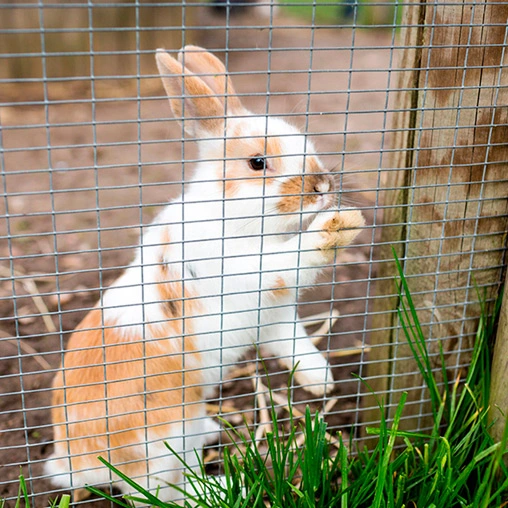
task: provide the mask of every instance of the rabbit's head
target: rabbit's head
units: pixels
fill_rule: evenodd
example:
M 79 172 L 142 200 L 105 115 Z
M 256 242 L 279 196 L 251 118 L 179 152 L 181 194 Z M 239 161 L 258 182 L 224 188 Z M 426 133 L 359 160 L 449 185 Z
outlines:
M 182 122 L 185 133 L 198 142 L 200 161 L 196 173 L 195 181 L 206 182 L 203 198 L 222 199 L 227 218 L 248 218 L 252 222 L 263 223 L 263 232 L 294 232 L 299 230 L 314 214 L 335 204 L 337 200 L 332 177 L 325 172 L 315 152 L 312 142 L 297 129 L 282 119 L 264 115 L 254 115 L 243 106 L 221 61 L 203 48 L 187 45 L 176 59 L 163 50 L 157 51 L 157 63 L 174 115 Z

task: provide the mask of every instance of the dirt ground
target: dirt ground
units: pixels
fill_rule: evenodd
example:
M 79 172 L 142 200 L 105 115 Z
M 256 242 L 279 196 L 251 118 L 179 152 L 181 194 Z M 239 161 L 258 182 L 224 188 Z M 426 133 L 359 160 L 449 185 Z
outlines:
M 0 498 L 12 499 L 6 504 L 13 507 L 21 468 L 35 497 L 31 505 L 42 508 L 56 492 L 42 476 L 42 462 L 52 452 L 48 389 L 68 333 L 60 334 L 54 331 L 70 332 L 98 298 L 100 288 L 108 286 L 130 260 L 141 229 L 178 190 L 182 175 L 181 150 L 179 127 L 171 121 L 169 108 L 161 88 L 145 100 L 121 100 L 99 101 L 94 106 L 76 96 L 71 103 L 27 106 L 10 105 L 1 109 L 2 127 L 20 127 L 3 131 L 5 199 L 2 203 L 0 285 L 0 430 Z M 377 194 L 381 147 L 387 142 L 383 132 L 390 122 L 385 113 L 391 38 L 390 32 L 321 29 L 313 32 L 305 29 L 233 30 L 229 34 L 228 47 L 241 50 L 229 53 L 229 65 L 238 93 L 259 94 L 245 97 L 244 103 L 255 112 L 267 110 L 266 90 L 270 89 L 269 112 L 275 114 L 291 113 L 293 122 L 312 132 L 316 144 L 328 167 L 346 172 L 344 201 L 363 207 L 368 225 L 380 223 L 373 210 Z M 322 347 L 341 352 L 365 343 L 368 327 L 366 316 L 372 292 L 369 281 L 374 274 L 372 259 L 373 228 L 368 228 L 358 238 L 357 245 L 343 252 L 335 273 L 327 273 L 320 285 L 305 294 L 301 307 L 301 316 L 329 311 L 332 303 L 342 315 Z M 359 353 L 331 359 L 336 386 L 332 396 L 338 401 L 327 417 L 329 426 L 353 433 L 358 423 L 359 384 L 351 378 L 351 372 L 361 372 Z M 251 379 L 241 378 L 225 382 L 221 392 L 225 405 L 249 412 L 254 404 Z M 224 48 L 225 32 L 217 30 L 204 36 L 201 43 L 210 48 Z M 275 387 L 284 387 L 288 376 L 280 374 L 271 378 Z M 299 388 L 294 398 L 305 403 L 312 397 Z M 186 158 L 194 157 L 192 148 L 185 146 Z M 95 501 L 93 507 L 110 506 L 105 501 Z M 41 317 L 47 307 L 51 314 L 45 322 Z M 270 39 L 272 48 L 285 51 L 264 51 Z M 268 366 L 274 373 L 279 367 L 272 360 Z M 184 171 L 192 171 L 192 164 L 187 164 Z M 305 118 L 306 109 L 314 114 Z M 266 69 L 276 71 L 267 76 Z

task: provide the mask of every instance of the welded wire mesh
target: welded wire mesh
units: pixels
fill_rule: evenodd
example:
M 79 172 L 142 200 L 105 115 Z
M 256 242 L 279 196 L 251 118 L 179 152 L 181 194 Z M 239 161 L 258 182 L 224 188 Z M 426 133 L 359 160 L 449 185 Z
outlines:
M 317 347 L 332 366 L 325 382 L 333 385 L 327 395 L 317 395 L 295 381 L 292 396 L 297 412 L 308 405 L 323 412 L 331 433 L 338 430 L 362 440 L 361 425 L 375 423 L 379 410 L 356 375 L 374 385 L 390 411 L 404 389 L 412 393 L 408 426 L 425 428 L 428 422 L 427 395 L 412 365 L 397 316 L 391 245 L 404 262 L 434 358 L 438 356 L 437 339 L 443 341 L 453 374 L 467 367 L 477 319 L 477 286 L 492 300 L 506 268 L 506 125 L 506 19 L 490 15 L 484 4 L 469 2 L 429 5 L 414 3 L 232 3 L 92 2 L 0 4 L 0 166 L 2 174 L 0 370 L 0 462 L 4 465 L 0 493 L 11 504 L 18 494 L 20 467 L 36 507 L 62 492 L 43 466 L 55 448 L 51 411 L 55 405 L 67 421 L 74 410 L 89 429 L 107 414 L 140 414 L 134 425 L 140 454 L 151 455 L 155 389 L 146 346 L 157 338 L 148 328 L 169 323 L 189 348 L 168 356 L 182 385 L 208 392 L 207 416 L 221 415 L 240 431 L 263 428 L 268 403 L 266 369 L 282 421 L 288 419 L 284 408 L 289 371 L 276 356 L 294 356 L 305 337 L 297 322 L 322 335 Z M 244 213 L 245 228 L 234 241 L 256 246 L 258 264 L 252 267 L 250 249 L 230 255 L 231 225 L 226 219 L 231 206 L 247 210 L 252 198 L 242 194 L 246 173 L 227 170 L 261 156 L 268 168 L 299 156 L 298 170 L 292 169 L 284 178 L 312 174 L 311 138 L 323 165 L 321 173 L 335 184 L 321 193 L 361 212 L 367 221 L 352 245 L 338 249 L 317 280 L 307 280 L 305 267 L 279 266 L 279 286 L 264 287 L 264 279 L 275 275 L 262 254 L 271 244 L 298 237 L 292 252 L 301 266 L 308 251 L 304 233 L 315 213 L 303 205 L 317 189 L 294 186 L 277 197 L 296 198 L 297 210 L 276 210 L 267 198 L 256 213 Z M 211 143 L 222 152 L 195 150 L 202 133 L 184 133 L 197 114 L 183 101 L 183 125 L 173 116 L 155 64 L 155 49 L 162 46 L 176 59 L 179 48 L 189 44 L 203 46 L 223 61 L 236 92 L 224 89 L 223 113 L 204 115 L 222 122 Z M 142 349 L 140 364 L 129 363 L 129 382 L 136 383 L 137 397 L 127 385 L 87 380 L 84 371 L 77 371 L 80 382 L 94 392 L 99 414 L 85 414 L 71 404 L 72 390 L 64 389 L 55 403 L 52 378 L 63 373 L 70 334 L 88 313 L 83 328 L 98 338 L 96 346 L 74 339 L 81 356 L 107 377 L 112 365 L 124 366 L 127 359 L 104 346 L 116 326 L 107 312 L 139 331 L 131 343 Z M 253 347 L 238 360 L 227 337 L 245 334 L 245 345 L 260 343 L 270 324 L 264 318 L 267 294 L 293 293 L 299 309 L 273 297 L 271 309 L 292 308 L 289 320 L 275 323 L 294 340 L 289 348 L 277 344 L 277 333 L 258 351 Z M 222 383 L 199 378 L 199 356 L 192 350 L 195 328 L 183 317 L 196 312 L 196 288 L 200 297 L 216 302 L 198 311 L 210 340 L 201 357 L 217 357 Z M 205 414 L 186 415 L 201 404 L 184 393 L 173 395 L 170 404 L 190 452 L 207 428 Z M 261 147 L 245 153 L 234 148 L 252 139 L 252 132 L 227 130 L 231 111 L 239 119 L 250 114 L 233 110 L 236 97 L 262 121 Z M 158 248 L 179 248 L 180 258 L 153 257 L 150 247 L 136 251 L 141 237 L 153 237 L 152 223 L 170 201 L 175 211 L 157 219 L 170 231 L 181 231 L 181 239 L 159 235 Z M 274 137 L 283 145 L 292 137 L 284 132 L 275 137 L 269 126 L 276 115 L 297 126 L 305 137 L 295 153 L 270 152 Z M 223 213 L 216 216 L 180 213 L 194 196 L 188 183 L 194 178 L 202 192 L 199 202 Z M 204 449 L 209 473 L 219 473 L 222 449 L 230 442 L 223 433 Z M 170 281 L 178 290 L 155 301 L 172 312 L 154 319 L 149 304 L 155 290 Z M 105 458 L 116 459 L 118 428 L 109 420 L 103 432 Z M 274 229 L 270 221 L 277 214 L 299 217 L 291 231 Z M 210 234 L 210 251 L 192 256 L 204 237 L 196 237 L 196 225 Z M 274 178 L 265 167 L 255 183 L 265 197 Z M 105 292 L 131 264 L 136 275 L 119 281 L 117 293 Z M 165 280 L 145 279 L 150 270 L 170 267 Z M 229 300 L 244 302 L 249 294 L 252 306 L 235 310 Z M 209 83 L 217 74 L 191 69 Z M 234 319 L 252 313 L 250 326 Z M 234 262 L 245 272 L 227 273 Z M 213 169 L 195 174 L 197 163 Z M 73 455 L 64 432 L 59 438 Z M 79 479 L 70 477 L 71 487 L 81 487 Z M 210 276 L 203 266 L 217 266 Z M 222 195 L 210 190 L 219 183 Z M 139 305 L 128 299 L 134 291 Z M 105 473 L 97 463 L 97 478 Z

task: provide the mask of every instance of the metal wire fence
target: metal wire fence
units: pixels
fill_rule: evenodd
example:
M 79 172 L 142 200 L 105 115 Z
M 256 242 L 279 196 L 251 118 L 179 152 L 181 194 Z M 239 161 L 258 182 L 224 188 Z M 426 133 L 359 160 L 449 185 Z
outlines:
M 427 395 L 406 350 L 397 317 L 391 245 L 403 260 L 434 359 L 443 342 L 451 374 L 467 368 L 478 315 L 477 285 L 493 300 L 506 268 L 506 126 L 506 3 L 330 3 L 67 2 L 39 2 L 0 4 L 0 166 L 2 175 L 0 289 L 0 455 L 3 466 L 0 497 L 13 504 L 18 491 L 20 469 L 27 480 L 33 506 L 41 506 L 63 491 L 111 481 L 93 457 L 100 453 L 154 488 L 160 480 L 179 481 L 178 468 L 159 444 L 166 438 L 190 460 L 193 448 L 202 448 L 209 473 L 219 473 L 222 449 L 230 443 L 214 419 L 219 414 L 243 433 L 249 425 L 262 438 L 268 404 L 266 369 L 282 421 L 290 369 L 299 361 L 291 394 L 297 413 L 308 404 L 322 412 L 332 433 L 338 430 L 362 440 L 361 425 L 376 422 L 380 411 L 355 375 L 367 380 L 385 400 L 389 416 L 402 390 L 411 391 L 406 425 L 425 429 L 428 422 Z M 178 56 L 179 48 L 193 44 L 204 47 L 222 61 L 191 47 Z M 165 47 L 156 72 L 155 49 Z M 78 496 L 79 504 L 107 502 Z

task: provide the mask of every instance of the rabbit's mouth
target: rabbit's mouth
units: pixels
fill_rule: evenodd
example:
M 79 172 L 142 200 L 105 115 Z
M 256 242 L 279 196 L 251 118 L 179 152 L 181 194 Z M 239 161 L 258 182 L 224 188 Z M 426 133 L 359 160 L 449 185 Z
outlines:
M 336 193 L 332 190 L 325 193 L 320 193 L 314 194 L 312 203 L 304 210 L 304 219 L 302 223 L 302 226 L 305 230 L 308 226 L 316 216 L 318 214 L 324 211 L 331 209 L 336 208 L 338 202 L 338 198 Z
M 334 180 L 328 176 L 323 176 L 318 182 L 315 186 L 314 190 L 317 196 L 315 207 L 316 206 L 318 212 L 326 210 L 331 208 L 337 205 L 338 199 L 337 192 L 336 194 L 335 189 Z
M 337 197 L 335 192 L 331 191 L 323 194 L 318 194 L 316 205 L 319 211 L 324 211 L 329 209 L 335 206 L 337 202 Z

